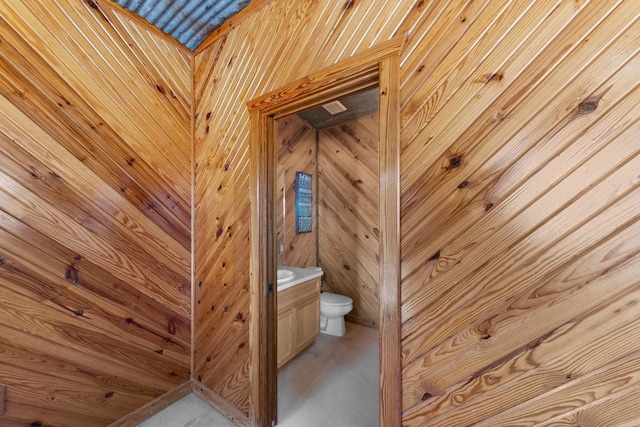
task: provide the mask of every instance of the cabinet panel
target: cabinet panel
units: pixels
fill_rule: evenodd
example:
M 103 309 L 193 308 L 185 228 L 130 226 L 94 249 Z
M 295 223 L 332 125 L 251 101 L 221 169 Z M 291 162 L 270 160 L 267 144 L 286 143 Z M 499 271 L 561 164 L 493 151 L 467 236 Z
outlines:
M 294 310 L 287 310 L 278 316 L 277 323 L 277 364 L 279 368 L 291 358 L 292 358 L 294 349 Z
M 315 298 L 304 301 L 296 309 L 295 321 L 296 323 L 296 351 L 300 351 L 315 340 L 319 333 L 319 298 L 316 296 Z
M 277 359 L 279 368 L 292 359 L 314 341 L 319 334 L 320 302 L 320 279 L 317 278 L 279 292 L 277 296 L 277 311 L 278 315 L 277 326 Z

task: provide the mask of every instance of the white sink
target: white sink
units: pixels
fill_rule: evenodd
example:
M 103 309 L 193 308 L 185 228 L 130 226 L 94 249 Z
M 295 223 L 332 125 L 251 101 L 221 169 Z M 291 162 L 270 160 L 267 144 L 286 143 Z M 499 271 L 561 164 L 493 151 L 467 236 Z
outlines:
M 277 271 L 277 283 L 280 284 L 288 282 L 292 280 L 295 276 L 294 272 L 293 271 L 280 269 L 278 270 Z

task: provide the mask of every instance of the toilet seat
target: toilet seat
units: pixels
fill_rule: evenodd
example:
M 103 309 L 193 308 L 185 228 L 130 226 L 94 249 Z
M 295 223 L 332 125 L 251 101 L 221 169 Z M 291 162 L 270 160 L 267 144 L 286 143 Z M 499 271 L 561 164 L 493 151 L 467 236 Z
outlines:
M 354 301 L 352 299 L 344 295 L 341 295 L 328 292 L 324 292 L 320 294 L 320 299 L 321 303 L 327 306 L 338 307 L 343 307 L 351 305 Z

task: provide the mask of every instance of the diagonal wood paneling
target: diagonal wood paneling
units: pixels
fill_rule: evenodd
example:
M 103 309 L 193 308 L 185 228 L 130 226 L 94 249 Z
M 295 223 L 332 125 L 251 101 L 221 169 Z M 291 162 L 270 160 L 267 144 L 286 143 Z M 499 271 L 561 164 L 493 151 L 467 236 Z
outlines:
M 601 356 L 596 337 L 561 347 L 562 338 L 569 321 L 587 322 L 637 285 L 621 276 L 629 267 L 622 263 L 637 252 L 637 246 L 625 244 L 627 231 L 638 220 L 629 208 L 635 204 L 633 170 L 639 148 L 629 140 L 639 113 L 629 98 L 638 82 L 632 77 L 637 49 L 633 8 L 611 2 L 585 3 L 577 5 L 560 4 L 551 9 L 520 9 L 522 23 L 507 32 L 479 66 L 495 63 L 494 72 L 477 70 L 488 78 L 480 82 L 469 77 L 454 94 L 440 93 L 422 106 L 419 114 L 407 115 L 403 136 L 411 129 L 417 135 L 403 152 L 405 168 L 403 215 L 403 347 L 404 367 L 403 382 L 406 425 L 431 425 L 427 420 L 434 416 L 433 425 L 481 422 L 494 426 L 518 404 L 541 412 L 544 404 L 537 396 L 549 392 L 555 408 L 539 416 L 538 423 L 568 411 L 558 387 L 567 384 L 584 394 L 594 393 L 598 384 L 581 381 L 598 367 L 572 358 L 573 346 L 593 345 L 592 360 Z M 614 377 L 615 363 L 631 349 L 618 348 L 599 368 Z M 530 351 L 536 356 L 531 366 L 508 372 L 517 366 L 513 359 Z M 630 316 L 600 317 L 610 327 L 625 327 Z M 537 363 L 546 360 L 545 352 L 555 352 L 559 363 L 537 370 Z M 458 405 L 447 405 L 439 412 L 430 412 L 449 396 L 462 396 Z M 511 426 L 532 417 L 522 412 L 505 422 Z M 612 247 L 621 248 L 620 258 L 603 255 Z M 548 29 L 544 39 L 532 28 L 541 25 Z M 482 378 L 489 383 L 469 394 L 472 384 L 477 385 Z M 430 166 L 419 169 L 417 159 L 425 159 Z M 528 25 L 531 30 L 524 34 L 519 28 Z M 482 105 L 480 116 L 470 114 Z M 595 260 L 588 269 L 584 259 Z M 423 143 L 432 139 L 444 145 Z M 576 409 L 590 401 L 580 400 Z
M 379 277 L 379 232 L 378 219 L 379 215 L 378 166 L 378 114 L 374 113 L 330 128 L 320 130 L 318 140 L 319 188 L 319 264 L 325 273 L 323 281 L 327 291 L 350 296 L 353 300 L 353 310 L 347 317 L 349 321 L 377 328 L 379 315 L 378 289 Z
M 191 198 L 190 191 L 191 137 L 191 58 L 180 49 L 147 30 L 105 2 L 46 1 L 0 2 L 0 152 L 0 383 L 8 385 L 7 413 L 0 418 L 0 425 L 107 425 L 190 379 L 191 337 L 190 292 Z
M 295 114 L 278 120 L 278 128 L 276 134 L 276 140 L 278 144 L 278 171 L 276 175 L 276 186 L 277 196 L 276 205 L 281 214 L 275 217 L 276 242 L 282 247 L 282 252 L 278 247 L 278 264 L 299 267 L 318 266 L 317 256 L 318 252 L 317 240 L 319 231 L 316 204 L 318 200 L 317 186 L 319 177 L 316 173 L 317 155 L 316 148 L 317 130 Z M 298 171 L 307 173 L 312 176 L 313 212 L 313 224 L 311 233 L 296 234 L 295 217 L 295 176 Z
M 638 7 L 629 1 L 508 0 L 503 2 L 450 0 L 439 2 L 406 1 L 302 2 L 288 3 L 275 0 L 196 56 L 195 86 L 196 136 L 196 276 L 207 281 L 205 309 L 199 311 L 196 345 L 206 349 L 196 369 L 219 394 L 246 412 L 248 379 L 247 325 L 234 320 L 239 311 L 248 318 L 248 228 L 240 228 L 248 218 L 248 118 L 243 106 L 247 100 L 322 68 L 395 34 L 407 34 L 401 62 L 401 190 L 403 357 L 403 424 L 407 426 L 440 425 L 546 425 L 591 424 L 637 422 L 637 300 L 637 244 L 638 128 Z M 207 311 L 216 299 L 230 308 L 228 314 Z M 226 344 L 227 352 L 213 352 Z
M 291 3 L 272 1 L 217 42 L 196 56 L 194 73 L 195 125 L 195 273 L 198 295 L 196 299 L 196 373 L 206 385 L 243 411 L 248 412 L 248 386 L 249 267 L 249 122 L 245 102 L 259 95 L 367 48 L 377 41 L 389 39 L 410 8 L 410 4 L 389 1 L 340 3 L 303 1 Z

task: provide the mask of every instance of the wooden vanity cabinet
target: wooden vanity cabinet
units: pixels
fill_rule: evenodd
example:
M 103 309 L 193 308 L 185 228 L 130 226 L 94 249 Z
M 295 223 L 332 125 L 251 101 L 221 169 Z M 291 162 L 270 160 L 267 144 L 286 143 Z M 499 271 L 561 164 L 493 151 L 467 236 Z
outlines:
M 277 367 L 281 367 L 313 343 L 319 334 L 320 302 L 320 278 L 315 278 L 279 292 L 277 296 Z

